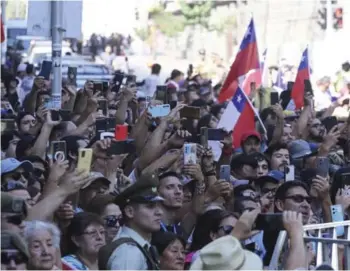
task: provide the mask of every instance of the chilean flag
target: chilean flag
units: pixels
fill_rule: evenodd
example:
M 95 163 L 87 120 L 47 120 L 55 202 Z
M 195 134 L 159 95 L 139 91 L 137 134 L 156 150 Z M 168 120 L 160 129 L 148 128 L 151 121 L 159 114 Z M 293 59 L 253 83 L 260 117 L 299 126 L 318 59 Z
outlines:
M 230 70 L 223 85 L 220 93 L 218 99 L 220 103 L 224 102 L 229 99 L 234 95 L 237 88 L 238 84 L 239 77 L 245 75 L 252 70 L 260 69 L 259 57 L 256 38 L 254 23 L 252 18 L 245 34 L 238 53 L 237 54 L 235 60 L 231 66 Z M 261 75 L 260 77 L 260 84 L 261 82 Z
M 301 61 L 299 66 L 297 75 L 291 92 L 291 98 L 293 99 L 294 103 L 296 109 L 301 109 L 304 105 L 304 80 L 309 79 L 310 79 L 310 72 L 308 56 L 308 48 L 306 48 L 303 53 Z
M 255 114 L 251 104 L 248 99 L 246 95 L 239 86 L 235 91 L 234 95 L 231 100 L 228 104 L 218 124 L 217 128 L 223 128 L 228 131 L 233 131 L 233 144 L 234 148 L 239 148 L 241 144 L 241 138 L 244 132 L 248 131 L 255 130 Z

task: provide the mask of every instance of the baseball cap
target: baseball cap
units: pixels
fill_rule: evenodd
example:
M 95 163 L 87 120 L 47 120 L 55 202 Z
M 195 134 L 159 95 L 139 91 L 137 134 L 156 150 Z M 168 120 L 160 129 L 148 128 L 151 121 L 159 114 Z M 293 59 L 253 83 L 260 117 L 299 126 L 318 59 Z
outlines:
M 292 141 L 289 145 L 289 149 L 290 155 L 292 159 L 298 159 L 307 157 L 312 155 L 316 153 L 314 152 L 312 152 L 311 148 L 308 142 L 304 140 L 303 140 L 300 139 Z
M 25 202 L 23 199 L 15 197 L 10 194 L 5 192 L 1 192 L 1 212 L 10 213 L 27 215 L 27 210 Z
M 96 181 L 101 181 L 102 183 L 107 185 L 108 186 L 109 186 L 111 182 L 101 173 L 99 172 L 90 172 L 89 176 L 91 180 L 82 187 L 81 189 L 84 189 L 88 187 L 93 183 L 98 182 Z
M 15 170 L 20 167 L 22 167 L 26 172 L 30 172 L 33 171 L 33 166 L 31 162 L 26 160 L 21 162 L 14 158 L 8 158 L 1 161 L 1 175 L 11 172 Z
M 284 173 L 280 171 L 276 170 L 271 170 L 267 175 L 259 177 L 257 180 L 257 182 L 270 182 L 277 183 L 281 182 L 284 178 Z
M 260 141 L 261 141 L 261 137 L 260 135 L 257 131 L 253 130 L 251 131 L 249 131 L 242 134 L 241 139 L 241 143 L 245 142 L 248 138 L 249 137 L 255 137 Z
M 14 249 L 15 249 L 23 253 L 27 260 L 29 259 L 29 255 L 27 246 L 24 240 L 18 234 L 8 230 L 5 230 L 1 232 L 1 250 Z

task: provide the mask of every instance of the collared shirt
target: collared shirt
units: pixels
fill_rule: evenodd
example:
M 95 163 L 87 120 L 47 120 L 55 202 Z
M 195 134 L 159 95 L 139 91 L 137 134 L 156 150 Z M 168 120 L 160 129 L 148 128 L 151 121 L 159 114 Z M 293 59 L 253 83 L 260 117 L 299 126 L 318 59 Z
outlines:
M 107 266 L 109 270 L 147 270 L 148 268 L 147 261 L 141 250 L 136 246 L 130 243 L 126 243 L 117 247 L 114 251 L 110 257 L 108 261 Z M 152 245 L 135 231 L 129 227 L 123 226 L 113 241 L 122 238 L 131 238 L 136 241 L 139 245 L 143 247 L 146 245 L 150 247 Z
M 154 74 L 151 75 L 145 79 L 145 83 L 143 88 L 142 90 L 146 96 L 151 97 L 153 97 L 155 92 L 157 88 L 157 85 L 161 85 L 159 76 Z

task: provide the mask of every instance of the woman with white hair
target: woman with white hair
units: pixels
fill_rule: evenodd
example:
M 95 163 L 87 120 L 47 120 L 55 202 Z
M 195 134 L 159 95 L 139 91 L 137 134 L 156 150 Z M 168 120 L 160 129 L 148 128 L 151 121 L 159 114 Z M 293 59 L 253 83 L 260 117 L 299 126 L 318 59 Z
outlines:
M 25 224 L 24 236 L 27 243 L 30 257 L 29 256 L 28 270 L 58 270 L 59 268 L 55 265 L 57 258 L 57 252 L 60 246 L 60 232 L 57 226 L 53 224 L 41 221 L 30 221 Z

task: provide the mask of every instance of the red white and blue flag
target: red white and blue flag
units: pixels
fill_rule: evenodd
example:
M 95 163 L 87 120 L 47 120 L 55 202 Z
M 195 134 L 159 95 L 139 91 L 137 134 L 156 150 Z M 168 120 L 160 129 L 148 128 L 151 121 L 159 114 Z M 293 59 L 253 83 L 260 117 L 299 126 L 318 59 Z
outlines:
M 217 128 L 223 128 L 228 131 L 233 131 L 233 144 L 234 148 L 239 148 L 240 144 L 241 138 L 244 132 L 248 131 L 255 130 L 255 121 L 254 117 L 255 113 L 251 104 L 246 95 L 239 86 L 235 91 L 234 95 L 231 100 L 228 104 L 218 124 Z
M 240 48 L 232 65 L 225 81 L 223 85 L 220 93 L 218 99 L 220 103 L 224 102 L 232 97 L 237 89 L 238 85 L 238 81 L 242 82 L 243 80 L 239 77 L 246 76 L 250 72 L 255 70 L 259 70 L 260 66 L 258 50 L 253 17 L 248 26 L 247 30 L 241 43 Z M 260 85 L 261 83 L 261 74 L 260 76 Z
M 310 79 L 310 69 L 308 57 L 308 48 L 306 48 L 302 54 L 302 58 L 300 62 L 297 74 L 291 93 L 291 97 L 295 106 L 295 109 L 299 109 L 303 107 L 304 105 L 304 80 L 309 79 Z

